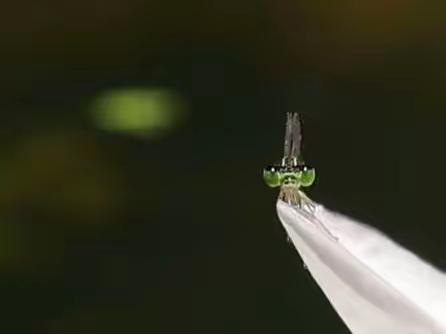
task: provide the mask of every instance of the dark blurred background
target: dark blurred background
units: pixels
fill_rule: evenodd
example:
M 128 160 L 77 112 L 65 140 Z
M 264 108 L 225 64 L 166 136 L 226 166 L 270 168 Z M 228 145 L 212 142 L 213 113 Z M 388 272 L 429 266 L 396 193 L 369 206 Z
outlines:
M 438 267 L 446 269 L 444 234 L 445 144 L 446 9 L 443 3 L 391 0 L 326 2 L 281 0 L 239 1 L 120 1 L 83 0 L 77 1 L 11 2 L 0 13 L 1 56 L 0 131 L 0 261 L 1 331 L 7 333 L 307 333 L 348 333 L 305 269 L 274 213 L 277 192 L 266 187 L 261 180 L 261 168 L 281 158 L 285 113 L 293 110 L 304 113 L 305 159 L 318 170 L 318 180 L 308 195 L 328 207 L 375 226 Z

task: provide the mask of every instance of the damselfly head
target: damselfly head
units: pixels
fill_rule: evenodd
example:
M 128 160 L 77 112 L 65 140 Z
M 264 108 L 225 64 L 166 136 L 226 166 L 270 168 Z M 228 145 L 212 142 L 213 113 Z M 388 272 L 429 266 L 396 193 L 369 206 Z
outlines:
M 284 166 L 272 165 L 274 166 L 269 166 L 263 170 L 263 178 L 266 184 L 270 187 L 279 187 L 286 184 L 289 185 L 293 184 L 298 187 L 309 187 L 314 183 L 316 174 L 314 168 L 305 165 L 301 166 Z

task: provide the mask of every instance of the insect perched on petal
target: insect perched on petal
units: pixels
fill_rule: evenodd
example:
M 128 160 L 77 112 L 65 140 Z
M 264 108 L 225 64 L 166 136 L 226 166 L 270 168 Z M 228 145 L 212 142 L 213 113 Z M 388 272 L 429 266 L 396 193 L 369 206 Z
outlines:
M 280 191 L 279 198 L 284 201 L 290 204 L 301 206 L 310 202 L 310 201 L 300 189 L 302 187 L 309 187 L 314 183 L 316 176 L 315 169 L 305 164 L 302 155 L 302 123 L 300 114 L 296 113 L 288 113 L 287 117 L 284 147 L 284 155 L 280 163 L 266 167 L 263 171 L 263 178 L 266 184 L 270 187 L 280 187 Z

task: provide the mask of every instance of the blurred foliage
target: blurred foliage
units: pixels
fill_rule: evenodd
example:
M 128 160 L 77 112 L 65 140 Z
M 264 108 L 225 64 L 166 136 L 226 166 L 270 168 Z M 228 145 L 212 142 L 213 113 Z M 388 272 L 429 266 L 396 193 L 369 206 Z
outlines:
M 151 137 L 162 136 L 172 128 L 176 126 L 179 121 L 184 118 L 185 104 L 178 94 L 165 89 L 135 88 L 127 88 L 125 89 L 119 89 L 101 94 L 94 103 L 91 111 L 93 119 L 99 128 L 111 131 L 132 134 L 138 136 L 146 136 Z
M 122 176 L 100 151 L 97 142 L 87 134 L 79 133 L 67 128 L 57 129 L 57 124 L 55 129 L 47 129 L 24 137 L 13 147 L 7 150 L 11 153 L 3 158 L 0 170 L 0 205 L 2 213 L 7 217 L 28 214 L 35 217 L 51 217 L 51 221 L 57 223 L 95 224 L 113 221 L 122 209 L 122 203 L 125 196 L 125 182 Z

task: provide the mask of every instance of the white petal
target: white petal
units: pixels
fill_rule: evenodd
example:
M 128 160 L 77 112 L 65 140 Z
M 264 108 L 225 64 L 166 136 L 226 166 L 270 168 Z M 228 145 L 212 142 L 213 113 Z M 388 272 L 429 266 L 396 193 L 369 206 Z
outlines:
M 375 229 L 338 214 L 332 212 L 317 204 L 314 213 L 288 205 L 278 200 L 277 207 L 279 217 L 288 234 L 311 274 L 339 315 L 354 334 L 379 334 L 446 333 L 446 275 L 397 244 Z

